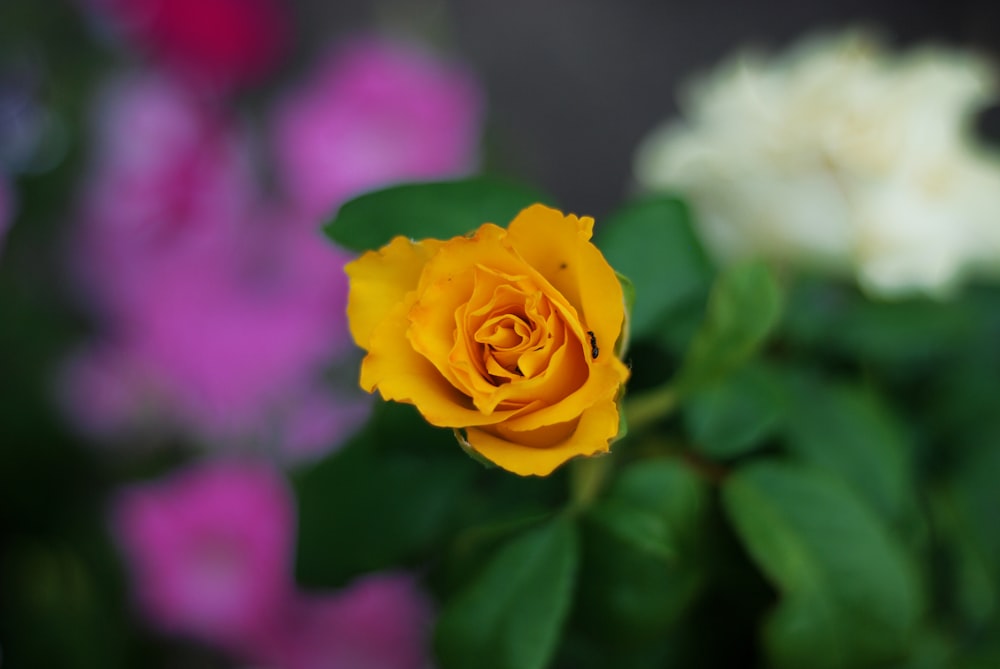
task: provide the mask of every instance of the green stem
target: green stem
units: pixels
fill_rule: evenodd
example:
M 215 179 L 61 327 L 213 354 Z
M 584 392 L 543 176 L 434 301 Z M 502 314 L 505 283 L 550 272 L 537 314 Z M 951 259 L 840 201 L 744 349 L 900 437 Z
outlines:
M 629 432 L 640 432 L 671 414 L 676 406 L 678 398 L 673 386 L 668 385 L 631 397 L 626 396 L 624 403 L 624 412 Z
M 612 467 L 612 458 L 605 456 L 578 458 L 570 463 L 570 494 L 573 507 L 577 509 L 582 509 L 587 507 L 596 499 L 603 487 Z

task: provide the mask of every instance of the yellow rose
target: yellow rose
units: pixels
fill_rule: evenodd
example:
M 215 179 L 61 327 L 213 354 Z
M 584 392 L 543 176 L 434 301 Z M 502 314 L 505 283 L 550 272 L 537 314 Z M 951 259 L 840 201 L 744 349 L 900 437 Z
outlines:
M 571 458 L 606 453 L 619 428 L 618 394 L 630 372 L 614 353 L 625 319 L 622 289 L 614 271 L 591 241 L 593 222 L 537 204 L 519 213 L 506 230 L 491 223 L 483 224 L 474 234 L 445 241 L 396 238 L 377 252 L 371 250 L 346 267 L 350 282 L 348 314 L 352 336 L 367 353 L 361 367 L 361 386 L 370 393 L 377 388 L 385 399 L 414 404 L 430 424 L 458 429 L 464 445 L 493 463 L 519 475 L 546 475 Z

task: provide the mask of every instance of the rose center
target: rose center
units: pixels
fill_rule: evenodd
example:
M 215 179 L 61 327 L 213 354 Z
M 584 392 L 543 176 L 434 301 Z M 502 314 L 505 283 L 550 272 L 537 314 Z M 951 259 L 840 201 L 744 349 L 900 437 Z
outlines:
M 497 313 L 487 319 L 475 333 L 474 340 L 480 344 L 480 354 L 487 371 L 496 383 L 508 382 L 516 377 L 525 375 L 519 367 L 519 361 L 526 345 L 530 343 L 532 336 L 532 327 L 523 313 Z
M 498 309 L 489 315 L 475 331 L 473 339 L 479 346 L 478 354 L 487 373 L 495 384 L 508 383 L 517 379 L 534 376 L 544 365 L 542 352 L 550 336 L 544 315 L 539 312 L 537 295 L 532 297 L 527 304 Z

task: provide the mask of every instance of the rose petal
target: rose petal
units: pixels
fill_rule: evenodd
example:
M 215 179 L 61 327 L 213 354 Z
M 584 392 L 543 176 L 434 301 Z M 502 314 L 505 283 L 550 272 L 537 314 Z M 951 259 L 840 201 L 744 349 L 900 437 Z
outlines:
M 592 331 L 600 349 L 611 352 L 621 331 L 624 316 L 624 301 L 622 291 L 616 275 L 597 247 L 590 242 L 594 220 L 588 217 L 564 216 L 560 211 L 541 205 L 534 205 L 522 211 L 508 226 L 508 238 L 514 249 L 558 290 L 578 311 L 585 331 Z
M 427 421 L 437 426 L 458 427 L 493 424 L 510 417 L 511 411 L 500 411 L 487 415 L 474 408 L 470 399 L 457 390 L 424 356 L 414 350 L 406 335 L 409 324 L 407 313 L 411 307 L 412 300 L 399 303 L 371 335 L 369 353 L 361 363 L 361 386 L 368 392 L 378 389 L 384 399 L 414 404 Z
M 352 335 L 359 346 L 369 350 L 372 333 L 394 307 L 402 301 L 408 292 L 416 288 L 422 271 L 429 258 L 440 248 L 442 242 L 430 239 L 418 243 L 398 235 L 380 250 L 367 252 L 356 260 L 347 264 L 345 270 L 351 280 L 347 311 Z
M 532 475 L 546 476 L 563 463 L 576 456 L 589 456 L 609 452 L 609 443 L 618 433 L 619 417 L 616 403 L 612 400 L 594 405 L 581 414 L 573 432 L 562 440 L 550 445 L 525 445 L 533 441 L 531 433 L 515 435 L 507 429 L 509 425 L 503 425 L 503 431 L 520 441 L 511 441 L 483 429 L 472 428 L 466 431 L 466 438 L 470 446 L 488 460 L 507 470 L 522 476 Z
M 628 369 L 616 358 L 613 363 L 591 366 L 589 376 L 584 384 L 574 392 L 561 395 L 557 401 L 549 400 L 546 405 L 529 411 L 523 410 L 508 420 L 505 425 L 513 430 L 527 431 L 568 421 L 592 405 L 615 395 L 621 385 L 628 377 Z M 558 372 L 559 364 L 553 364 L 554 369 Z

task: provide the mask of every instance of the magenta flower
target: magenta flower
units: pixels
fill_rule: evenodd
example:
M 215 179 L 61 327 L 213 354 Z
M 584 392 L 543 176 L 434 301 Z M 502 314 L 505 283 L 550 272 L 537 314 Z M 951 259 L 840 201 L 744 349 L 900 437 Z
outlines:
M 228 251 L 256 202 L 256 187 L 244 138 L 220 110 L 170 78 L 154 75 L 124 77 L 107 88 L 95 107 L 95 155 L 88 173 L 83 208 L 83 226 L 75 245 L 75 257 L 99 309 L 114 319 L 135 309 L 148 299 L 147 283 L 162 272 L 175 272 L 178 264 L 209 265 Z
M 98 108 L 97 152 L 85 195 L 81 229 L 72 250 L 87 298 L 104 320 L 104 335 L 68 367 L 63 393 L 78 425 L 105 438 L 132 428 L 174 426 L 181 432 L 215 444 L 253 444 L 297 458 L 319 455 L 355 430 L 366 419 L 370 404 L 353 386 L 340 392 L 324 387 L 322 375 L 327 366 L 350 349 L 344 312 L 347 288 L 342 266 L 351 257 L 324 240 L 314 223 L 293 212 L 261 203 L 241 133 L 214 106 L 163 77 L 132 78 L 115 85 Z
M 81 0 L 89 7 L 105 18 L 135 50 L 151 57 L 160 65 L 175 72 L 190 82 L 225 89 L 258 81 L 278 64 L 289 43 L 291 20 L 287 3 L 280 0 Z
M 68 378 L 71 405 L 81 424 L 105 435 L 152 415 L 217 444 L 254 442 L 279 449 L 292 459 L 321 453 L 365 422 L 371 403 L 352 388 L 339 392 L 322 387 L 321 374 L 330 361 L 345 352 L 348 340 L 344 312 L 346 287 L 342 267 L 348 256 L 290 220 L 263 222 L 245 232 L 246 241 L 212 259 L 182 254 L 170 259 L 157 254 L 150 258 L 142 276 L 131 275 L 136 298 L 117 311 L 116 330 L 105 343 L 77 360 Z
M 372 575 L 356 581 L 344 590 L 325 596 L 303 595 L 282 622 L 267 635 L 260 637 L 261 645 L 250 653 L 251 658 L 268 666 L 284 669 L 324 669 L 328 667 L 351 669 L 427 669 L 431 666 L 428 639 L 432 621 L 432 610 L 429 600 L 418 588 L 413 578 L 404 574 L 385 573 Z
M 482 94 L 476 82 L 465 69 L 442 61 L 419 49 L 392 42 L 370 39 L 356 41 L 334 52 L 300 88 L 291 92 L 277 111 L 272 138 L 279 165 L 279 177 L 289 196 L 307 216 L 319 217 L 327 214 L 347 198 L 366 190 L 403 180 L 424 180 L 460 175 L 475 168 L 483 105 Z
M 240 649 L 274 626 L 276 615 L 285 609 L 294 592 L 289 562 L 293 552 L 295 516 L 292 497 L 282 477 L 267 465 L 252 462 L 218 461 L 179 471 L 164 479 L 128 488 L 114 500 L 112 512 L 113 531 L 124 555 L 139 608 L 150 623 L 167 633 L 193 637 L 224 648 Z

